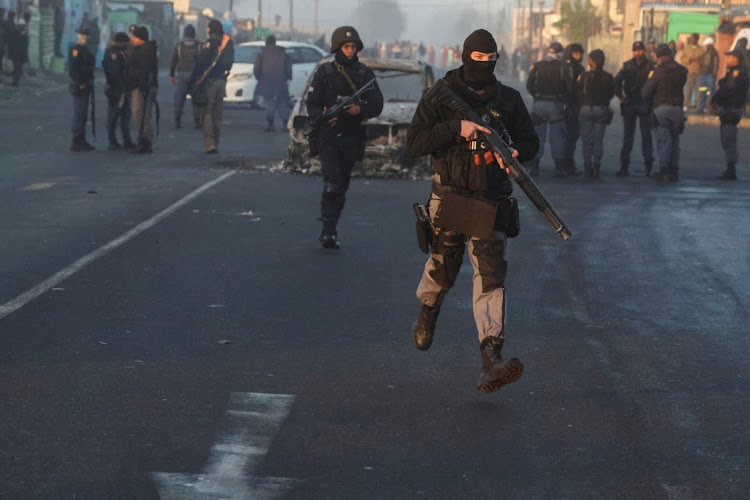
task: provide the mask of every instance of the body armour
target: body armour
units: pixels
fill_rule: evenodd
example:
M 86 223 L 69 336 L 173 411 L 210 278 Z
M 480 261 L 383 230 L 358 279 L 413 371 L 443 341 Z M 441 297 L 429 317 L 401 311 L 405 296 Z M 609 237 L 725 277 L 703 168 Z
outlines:
M 468 142 L 460 135 L 461 115 L 434 102 L 429 90 L 423 97 L 414 116 L 407 137 L 407 154 L 411 157 L 432 155 L 434 172 L 440 175 L 440 183 L 466 193 L 493 200 L 504 198 L 512 193 L 512 183 L 509 177 L 494 160 L 488 164 L 484 159 L 481 140 Z M 511 140 L 510 145 L 519 151 L 519 161 L 527 161 L 534 157 L 539 147 L 539 141 L 525 105 L 518 91 L 493 80 L 492 84 L 485 88 L 486 93 L 481 95 L 469 88 L 462 79 L 461 68 L 446 73 L 445 82 L 467 101 L 479 115 L 484 117 L 488 125 L 500 133 L 506 128 Z M 472 149 L 474 142 L 479 149 Z

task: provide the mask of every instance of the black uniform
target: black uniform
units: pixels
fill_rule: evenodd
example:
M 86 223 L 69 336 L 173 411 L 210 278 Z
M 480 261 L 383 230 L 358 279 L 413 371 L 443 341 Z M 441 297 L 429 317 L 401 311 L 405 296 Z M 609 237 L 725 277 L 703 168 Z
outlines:
M 648 106 L 643 100 L 641 93 L 642 87 L 655 65 L 645 54 L 639 62 L 635 57 L 625 62 L 615 78 L 615 94 L 621 101 L 620 109 L 623 121 L 624 131 L 623 143 L 620 154 L 620 168 L 619 175 L 627 175 L 630 158 L 634 140 L 636 123 L 639 123 L 642 149 L 646 175 L 650 175 L 653 163 L 653 148 L 651 132 L 651 119 Z
M 105 51 L 102 61 L 102 67 L 104 71 L 107 83 L 105 91 L 108 101 L 107 126 L 109 145 L 110 149 L 120 149 L 121 146 L 116 139 L 116 128 L 119 121 L 125 147 L 131 148 L 135 146 L 132 141 L 130 133 L 131 99 L 127 79 L 127 52 L 128 42 L 113 42 Z
M 534 99 L 532 111 L 532 117 L 540 143 L 539 151 L 534 158 L 530 160 L 529 167 L 531 175 L 538 175 L 540 161 L 544 154 L 544 144 L 546 140 L 548 126 L 552 157 L 555 164 L 555 175 L 560 176 L 573 175 L 577 173 L 568 162 L 568 145 L 565 119 L 574 86 L 574 81 L 559 54 L 549 54 L 545 59 L 534 64 L 530 69 L 526 87 Z
M 128 84 L 131 91 L 131 104 L 138 136 L 138 146 L 132 152 L 141 153 L 151 153 L 152 149 L 153 132 L 151 119 L 152 108 L 156 106 L 158 119 L 158 104 L 156 104 L 156 94 L 158 90 L 158 69 L 157 46 L 155 41 L 149 41 L 148 30 L 144 27 L 137 27 L 133 32 L 133 36 L 145 42 L 134 46 L 128 57 Z
M 657 181 L 678 182 L 680 136 L 684 130 L 685 118 L 683 107 L 684 94 L 683 89 L 687 80 L 688 69 L 673 60 L 671 55 L 666 55 L 657 48 L 657 54 L 659 58 L 659 64 L 642 87 L 641 95 L 650 106 L 654 116 L 655 127 L 654 132 L 656 139 L 660 168 L 660 172 L 652 176 Z
M 736 180 L 736 171 L 735 166 L 737 159 L 737 126 L 744 112 L 746 97 L 750 83 L 750 79 L 742 65 L 732 67 L 728 67 L 726 74 L 718 83 L 718 89 L 711 98 L 711 102 L 719 107 L 720 127 L 720 137 L 727 164 L 727 169 L 719 178 L 725 180 Z
M 591 52 L 589 56 L 596 64 L 596 68 L 581 75 L 577 81 L 578 99 L 581 108 L 579 112 L 585 175 L 592 178 L 598 178 L 604 149 L 603 143 L 605 131 L 610 119 L 610 111 L 609 104 L 615 93 L 613 76 L 602 69 L 605 57 L 603 51 L 598 49 Z
M 333 127 L 324 123 L 317 135 L 318 154 L 322 165 L 324 185 L 321 202 L 321 216 L 323 223 L 323 232 L 320 240 L 326 248 L 338 248 L 336 225 L 343 209 L 354 163 L 363 158 L 366 137 L 361 121 L 381 115 L 383 107 L 383 96 L 376 83 L 375 87 L 361 95 L 360 111 L 359 115 L 353 116 L 346 113 L 341 114 Z M 375 77 L 373 71 L 358 61 L 356 54 L 352 60 L 347 60 L 340 52 L 336 52 L 335 60 L 321 65 L 315 73 L 307 97 L 307 111 L 311 121 L 321 116 L 326 108 L 334 106 L 340 96 L 349 96 Z M 346 26 L 342 34 L 350 34 L 343 40 L 360 40 L 355 30 Z M 332 51 L 338 49 L 340 44 L 332 43 Z M 334 32 L 334 39 L 341 28 Z
M 575 156 L 576 144 L 580 136 L 579 113 L 581 108 L 577 92 L 572 92 L 568 104 L 568 111 L 566 114 L 566 133 L 568 149 L 567 148 L 566 169 L 570 172 L 575 172 Z M 566 47 L 563 58 L 570 74 L 570 78 L 572 82 L 577 82 L 579 77 L 585 72 L 583 65 L 572 54 L 579 52 L 583 53 L 582 45 L 574 43 Z
M 90 95 L 93 87 L 95 62 L 94 57 L 84 45 L 76 44 L 70 48 L 68 60 L 68 69 L 70 80 L 70 87 L 73 98 L 72 141 L 72 150 L 81 151 L 94 149 L 86 140 L 85 131 Z

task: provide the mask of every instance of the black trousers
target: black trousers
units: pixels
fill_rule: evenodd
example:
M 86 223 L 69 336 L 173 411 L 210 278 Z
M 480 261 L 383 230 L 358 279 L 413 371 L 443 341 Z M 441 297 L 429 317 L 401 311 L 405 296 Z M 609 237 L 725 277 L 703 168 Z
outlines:
M 362 144 L 362 137 L 358 129 L 353 133 L 344 133 L 338 134 L 335 129 L 323 128 L 318 137 L 319 156 L 322 166 L 324 184 L 321 201 L 321 218 L 338 220 L 345 205 L 346 194 L 350 183 L 351 175 L 354 165 L 359 158 Z

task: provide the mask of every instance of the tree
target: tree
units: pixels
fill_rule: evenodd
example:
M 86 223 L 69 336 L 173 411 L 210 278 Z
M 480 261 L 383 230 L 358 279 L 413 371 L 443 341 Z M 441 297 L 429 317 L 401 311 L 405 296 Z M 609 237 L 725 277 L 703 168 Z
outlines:
M 602 28 L 602 17 L 597 14 L 597 9 L 592 5 L 591 0 L 585 0 L 585 3 L 579 0 L 561 2 L 560 13 L 560 20 L 552 25 L 558 28 L 566 29 L 570 42 L 577 42 L 586 45 L 589 38 L 599 33 Z
M 355 11 L 356 27 L 366 46 L 372 44 L 377 41 L 390 41 L 399 39 L 406 26 L 406 19 L 398 4 L 395 0 L 369 0 L 360 4 Z

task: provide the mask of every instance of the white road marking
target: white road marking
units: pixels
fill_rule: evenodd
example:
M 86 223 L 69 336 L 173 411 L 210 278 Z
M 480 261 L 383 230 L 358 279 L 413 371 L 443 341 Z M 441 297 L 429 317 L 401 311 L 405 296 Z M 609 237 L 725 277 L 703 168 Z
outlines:
M 269 449 L 273 439 L 288 414 L 294 399 L 292 395 L 256 393 L 232 393 L 216 443 L 211 450 L 207 466 L 201 474 L 159 473 L 152 474 L 161 499 L 213 498 L 230 499 L 277 498 L 290 490 L 296 481 L 286 478 L 262 478 L 254 475 Z
M 40 183 L 33 183 L 20 189 L 20 191 L 33 191 L 47 189 L 55 185 L 57 183 L 51 182 L 42 182 Z
M 0 319 L 1 319 L 27 304 L 93 262 L 156 224 L 212 187 L 220 183 L 237 172 L 230 171 L 205 184 L 149 219 L 139 224 L 120 236 L 86 255 L 39 284 L 4 304 L 0 305 Z

